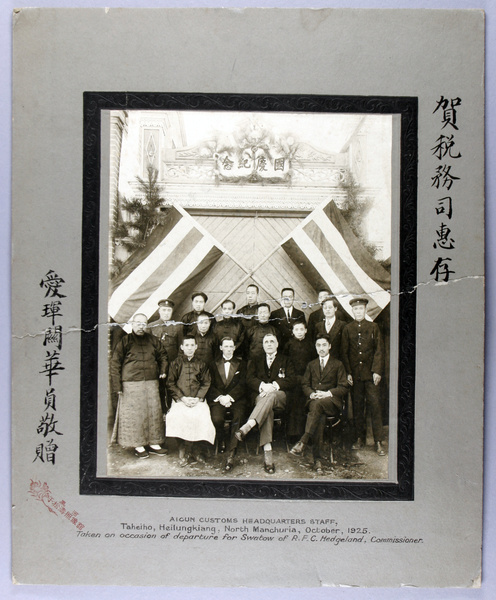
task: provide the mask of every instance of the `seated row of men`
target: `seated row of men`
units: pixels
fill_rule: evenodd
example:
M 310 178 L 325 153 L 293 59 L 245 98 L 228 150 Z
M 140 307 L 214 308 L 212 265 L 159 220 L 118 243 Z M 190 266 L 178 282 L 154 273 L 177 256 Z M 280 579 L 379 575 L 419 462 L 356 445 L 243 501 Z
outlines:
M 146 315 L 135 315 L 132 321 L 132 333 L 117 343 L 111 361 L 112 388 L 119 394 L 118 441 L 123 447 L 134 447 L 137 457 L 146 458 L 150 452 L 163 456 L 168 452 L 163 447 L 166 436 L 178 438 L 180 464 L 184 466 L 201 457 L 201 442 L 224 444 L 224 422 L 228 410 L 232 419 L 225 470 L 232 471 L 238 443 L 257 425 L 264 452 L 264 467 L 267 473 L 274 473 L 275 467 L 272 452 L 272 433 L 275 411 L 285 411 L 288 419 L 288 434 L 300 439 L 290 452 L 299 456 L 322 427 L 327 416 L 339 416 L 349 386 L 353 386 L 354 417 L 358 438 L 353 448 L 360 448 L 365 437 L 365 399 L 370 407 L 377 452 L 383 456 L 380 404 L 377 388 L 381 378 L 382 345 L 378 326 L 365 320 L 367 298 L 357 298 L 351 301 L 355 321 L 346 325 L 335 318 L 336 299 L 322 296 L 322 319 L 316 319 L 314 341 L 308 334 L 304 315 L 282 313 L 278 327 L 271 324 L 268 306 L 260 305 L 256 307 L 256 318 L 237 335 L 239 328 L 227 327 L 233 323 L 234 302 L 224 301 L 221 333 L 212 336 L 218 346 L 202 344 L 209 331 L 211 317 L 200 312 L 190 332 L 169 335 L 169 328 L 178 325 L 171 321 L 173 304 L 169 299 L 160 302 L 161 322 L 147 324 Z M 166 380 L 162 388 L 162 399 L 166 394 L 170 402 L 164 433 L 158 380 Z M 291 337 L 280 333 L 284 320 L 291 329 Z M 320 468 L 318 447 L 314 444 L 315 467 Z M 173 337 L 179 344 L 179 348 L 173 344 Z M 249 341 L 243 350 L 243 340 Z

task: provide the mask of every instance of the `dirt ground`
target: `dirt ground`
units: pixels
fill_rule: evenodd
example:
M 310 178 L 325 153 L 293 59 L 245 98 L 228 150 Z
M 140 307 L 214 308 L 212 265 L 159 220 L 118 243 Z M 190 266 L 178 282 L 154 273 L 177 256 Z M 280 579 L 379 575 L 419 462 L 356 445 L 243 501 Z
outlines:
M 134 449 L 124 449 L 113 443 L 108 448 L 108 467 L 107 476 L 112 477 L 135 478 L 176 478 L 183 477 L 243 479 L 274 479 L 369 480 L 386 479 L 388 475 L 388 456 L 379 456 L 375 451 L 372 439 L 368 438 L 368 443 L 361 451 L 344 450 L 342 441 L 338 438 L 333 441 L 333 465 L 329 460 L 329 441 L 325 438 L 322 453 L 326 458 L 322 462 L 323 474 L 317 474 L 313 466 L 312 451 L 308 449 L 303 457 L 296 457 L 288 453 L 291 444 L 285 442 L 284 435 L 278 435 L 276 430 L 273 446 L 276 471 L 271 475 L 264 472 L 263 465 L 263 450 L 256 454 L 258 436 L 256 431 L 250 433 L 245 442 L 239 445 L 234 469 L 226 474 L 223 469 L 227 454 L 215 454 L 212 448 L 205 463 L 200 462 L 180 468 L 176 440 L 171 438 L 166 441 L 169 452 L 167 456 L 150 455 L 149 459 L 138 459 L 134 454 Z M 387 452 L 387 442 L 383 444 Z M 384 434 L 387 440 L 387 427 Z

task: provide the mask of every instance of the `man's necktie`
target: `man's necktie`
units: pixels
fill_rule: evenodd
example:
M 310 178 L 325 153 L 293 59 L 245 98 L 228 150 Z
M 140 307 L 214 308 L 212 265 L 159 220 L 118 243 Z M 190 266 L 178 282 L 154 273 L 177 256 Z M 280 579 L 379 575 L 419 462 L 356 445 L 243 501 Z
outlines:
M 320 369 L 321 373 L 322 373 L 325 367 L 325 362 L 323 358 L 321 358 L 320 361 Z

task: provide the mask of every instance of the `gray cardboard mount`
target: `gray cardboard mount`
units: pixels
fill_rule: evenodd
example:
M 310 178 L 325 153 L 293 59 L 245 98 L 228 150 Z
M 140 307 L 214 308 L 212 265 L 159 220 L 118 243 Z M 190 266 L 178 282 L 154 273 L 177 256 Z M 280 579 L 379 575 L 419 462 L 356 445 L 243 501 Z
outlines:
M 13 572 L 16 583 L 239 586 L 380 586 L 471 587 L 480 585 L 482 489 L 484 203 L 483 140 L 484 15 L 481 11 L 253 9 L 21 9 L 14 13 L 13 281 L 13 380 Z M 85 91 L 144 91 L 407 96 L 419 97 L 418 223 L 415 427 L 415 498 L 410 502 L 234 500 L 79 495 L 79 418 L 83 95 Z M 121 522 L 157 526 L 174 516 L 200 519 L 237 518 L 335 519 L 342 528 L 367 528 L 369 543 L 343 544 L 240 541 L 223 542 L 125 538 Z M 439 134 L 440 116 L 432 114 L 440 97 L 460 100 L 456 141 L 463 155 L 457 166 L 456 210 L 451 227 L 456 234 L 456 274 L 446 284 L 437 284 L 430 273 L 434 262 L 433 173 L 432 149 Z M 50 268 L 65 278 L 64 319 L 64 369 L 57 378 L 58 453 L 56 466 L 34 460 L 46 387 L 38 375 L 42 348 L 40 280 Z M 55 514 L 53 502 L 62 503 L 92 536 L 81 536 L 71 520 Z M 375 538 L 421 538 L 419 543 L 376 543 Z M 31 482 L 47 483 L 48 495 L 30 493 Z M 229 569 L 219 568 L 219 552 L 229 556 Z M 50 560 L 40 560 L 49 550 Z

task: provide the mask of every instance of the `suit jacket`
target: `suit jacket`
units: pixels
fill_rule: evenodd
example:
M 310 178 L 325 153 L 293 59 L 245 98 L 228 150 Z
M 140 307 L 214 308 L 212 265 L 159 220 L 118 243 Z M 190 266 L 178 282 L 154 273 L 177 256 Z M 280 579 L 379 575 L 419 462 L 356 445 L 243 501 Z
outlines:
M 278 329 L 270 323 L 262 324 L 256 321 L 254 325 L 246 330 L 245 339 L 245 355 L 248 360 L 252 360 L 258 356 L 265 356 L 265 353 L 263 349 L 263 339 L 266 334 L 274 334 L 278 340 L 278 342 L 281 346 L 281 335 Z
M 325 324 L 325 320 L 319 321 L 315 327 L 314 334 L 314 341 L 318 333 L 319 334 L 326 334 L 330 336 L 331 340 L 331 346 L 330 355 L 335 358 L 341 361 L 342 359 L 342 333 L 346 324 L 336 318 L 334 323 L 329 333 L 326 331 Z
M 247 372 L 247 387 L 258 395 L 261 382 L 268 383 L 277 382 L 281 391 L 288 392 L 296 385 L 296 373 L 291 359 L 278 351 L 269 370 L 267 364 L 266 353 L 262 356 L 258 356 L 253 360 L 249 362 Z
M 308 330 L 307 334 L 311 340 L 314 340 L 315 330 L 316 325 L 324 319 L 324 314 L 321 306 L 309 315 L 308 322 Z
M 292 328 L 295 323 L 306 323 L 306 319 L 303 312 L 293 306 L 291 317 L 288 321 L 286 313 L 284 308 L 277 309 L 270 314 L 270 323 L 276 326 L 281 334 L 283 346 L 292 336 Z
M 225 395 L 229 395 L 233 398 L 235 402 L 241 401 L 244 397 L 246 390 L 246 362 L 239 358 L 233 357 L 231 362 L 227 379 L 226 378 L 223 357 L 210 364 L 211 382 L 211 386 L 206 397 L 211 404 L 218 396 Z
M 311 361 L 308 365 L 302 380 L 302 388 L 308 404 L 310 395 L 316 391 L 330 391 L 332 395 L 331 401 L 341 410 L 343 401 L 348 389 L 347 376 L 344 366 L 340 361 L 330 356 L 323 371 L 320 370 L 320 358 Z
M 360 322 L 354 321 L 346 325 L 343 330 L 342 339 L 342 356 L 344 365 L 347 373 L 352 375 L 353 379 L 365 381 L 369 381 L 373 379 L 372 374 L 376 373 L 382 376 L 384 364 L 384 353 L 382 339 L 379 327 L 376 323 L 368 321 L 364 319 Z

